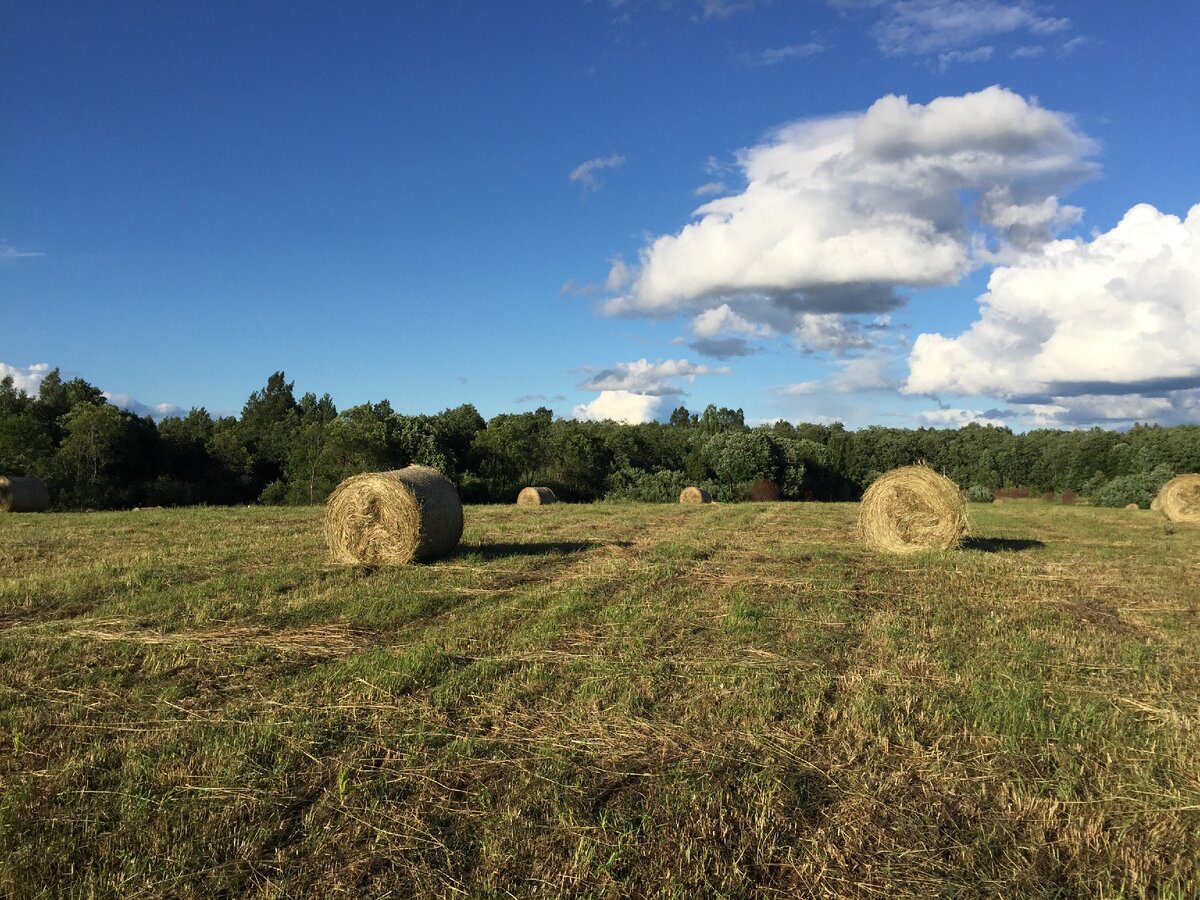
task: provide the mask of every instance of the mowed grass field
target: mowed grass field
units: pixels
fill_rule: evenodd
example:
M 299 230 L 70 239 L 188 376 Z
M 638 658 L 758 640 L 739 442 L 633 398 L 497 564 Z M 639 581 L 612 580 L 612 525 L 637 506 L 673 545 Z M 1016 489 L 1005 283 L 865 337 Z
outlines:
M 628 505 L 469 508 L 458 553 L 432 565 L 374 570 L 329 565 L 321 535 L 321 509 L 238 508 L 0 517 L 0 895 L 7 897 L 1007 897 L 1198 897 L 1200 884 L 1200 528 L 1169 524 L 1155 514 L 1020 501 L 970 508 L 975 538 L 964 550 L 884 557 L 855 542 L 856 504 Z

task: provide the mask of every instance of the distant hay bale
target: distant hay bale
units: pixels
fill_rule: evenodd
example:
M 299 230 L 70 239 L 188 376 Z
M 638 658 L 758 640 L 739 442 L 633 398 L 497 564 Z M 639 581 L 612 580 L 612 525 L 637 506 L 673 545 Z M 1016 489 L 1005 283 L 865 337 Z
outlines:
M 0 476 L 0 512 L 38 512 L 46 510 L 49 504 L 49 492 L 46 484 L 39 479 L 13 476 Z
M 1200 523 L 1200 474 L 1184 474 L 1176 477 L 1166 483 L 1160 490 L 1151 508 L 1156 509 L 1172 522 L 1191 523 Z
M 457 546 L 463 532 L 463 509 L 456 487 L 436 469 L 414 465 L 401 470 L 352 476 L 339 484 L 327 502 L 323 532 L 335 562 L 369 565 L 394 565 L 431 560 L 449 553 Z
M 678 500 L 682 504 L 706 504 L 712 502 L 710 494 L 705 490 L 694 486 L 690 486 L 683 489 Z
M 873 549 L 891 552 L 910 552 L 928 549 L 951 549 L 958 546 L 967 534 L 968 526 L 965 497 L 956 485 L 924 464 L 895 469 L 877 478 L 865 492 L 860 507 L 859 530 L 862 540 Z
M 527 486 L 519 492 L 516 503 L 522 506 L 538 506 L 551 504 L 557 502 L 557 498 L 553 491 L 548 487 L 539 487 Z
M 1124 510 L 1138 510 L 1139 508 L 1138 503 L 1130 503 L 1125 505 Z

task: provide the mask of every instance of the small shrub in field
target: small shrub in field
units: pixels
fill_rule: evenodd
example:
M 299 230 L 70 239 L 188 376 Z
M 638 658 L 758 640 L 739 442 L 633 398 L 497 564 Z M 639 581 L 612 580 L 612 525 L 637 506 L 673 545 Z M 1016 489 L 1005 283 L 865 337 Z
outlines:
M 609 488 L 605 496 L 605 500 L 662 503 L 677 503 L 682 490 L 686 486 L 684 473 L 670 470 L 654 472 L 631 468 L 627 468 L 614 473 L 609 480 Z M 705 481 L 697 486 L 711 491 L 709 486 Z
M 1173 472 L 1165 466 L 1160 466 L 1151 471 L 1113 478 L 1092 493 L 1090 500 L 1092 505 L 1115 508 L 1122 508 L 1131 503 L 1136 503 L 1139 508 L 1148 508 L 1162 486 L 1173 477 Z
M 1061 497 L 1061 502 L 1065 505 L 1074 505 L 1078 498 L 1078 493 L 1074 491 L 1064 491 Z
M 979 503 L 992 503 L 995 499 L 995 494 L 985 486 L 977 484 L 973 484 L 968 489 L 966 493 L 967 498 L 970 502 Z
M 751 485 L 745 496 L 747 500 L 754 502 L 773 502 L 781 499 L 781 491 L 779 486 L 776 482 L 769 479 L 756 479 Z
M 995 498 L 1000 499 L 1023 499 L 1029 496 L 1028 488 L 1014 487 L 997 489 L 994 493 Z

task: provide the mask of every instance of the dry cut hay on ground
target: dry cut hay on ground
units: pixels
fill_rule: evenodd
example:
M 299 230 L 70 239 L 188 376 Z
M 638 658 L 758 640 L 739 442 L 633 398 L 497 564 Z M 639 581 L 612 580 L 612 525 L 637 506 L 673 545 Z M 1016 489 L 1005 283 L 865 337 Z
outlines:
M 36 478 L 0 476 L 0 512 L 37 512 L 46 510 L 49 504 L 49 494 L 47 486 L 44 482 Z
M 370 565 L 406 564 L 413 561 L 428 561 L 449 553 L 457 546 L 463 532 L 463 509 L 456 487 L 436 469 L 414 465 L 401 470 L 352 476 L 338 486 L 328 500 L 324 523 L 325 536 L 335 562 Z
M 910 552 L 928 549 L 951 549 L 958 546 L 967 534 L 968 527 L 966 499 L 956 484 L 925 465 L 912 465 L 893 470 L 877 478 L 865 492 L 861 502 L 858 525 L 861 538 L 872 549 L 894 552 Z
M 710 494 L 705 490 L 694 486 L 690 486 L 683 489 L 678 500 L 682 504 L 706 504 L 712 502 Z
M 1176 477 L 1166 483 L 1160 490 L 1151 508 L 1156 509 L 1171 522 L 1200 523 L 1200 474 L 1185 474 Z
M 557 502 L 557 498 L 553 491 L 548 487 L 537 487 L 529 486 L 522 489 L 519 493 L 517 499 L 517 505 L 528 506 L 535 506 L 551 504 Z

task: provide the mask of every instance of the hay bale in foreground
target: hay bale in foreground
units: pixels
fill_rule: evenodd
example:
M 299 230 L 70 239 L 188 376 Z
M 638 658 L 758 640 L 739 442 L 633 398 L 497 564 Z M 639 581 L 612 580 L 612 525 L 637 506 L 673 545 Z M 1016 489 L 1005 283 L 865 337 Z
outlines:
M 1134 511 L 1139 509 L 1138 503 L 1130 503 L 1125 505 L 1124 509 Z
M 690 486 L 683 489 L 678 500 L 682 504 L 706 504 L 712 502 L 710 494 L 705 490 L 694 486 Z
M 12 476 L 0 476 L 0 512 L 38 512 L 46 510 L 49 504 L 49 493 L 47 485 L 41 479 Z
M 1166 483 L 1160 490 L 1151 508 L 1156 509 L 1171 522 L 1200 523 L 1200 474 L 1184 474 L 1176 477 Z
M 858 523 L 861 539 L 873 549 L 891 552 L 912 552 L 927 549 L 952 549 L 960 544 L 968 530 L 965 497 L 956 485 L 924 464 L 895 469 L 881 476 L 872 483 L 862 498 Z
M 449 553 L 457 546 L 463 532 L 463 509 L 456 487 L 436 469 L 414 465 L 401 470 L 356 475 L 346 479 L 334 491 L 327 503 L 324 525 L 324 534 L 335 561 L 348 564 L 387 565 L 431 560 Z
M 529 486 L 524 488 L 519 492 L 516 503 L 523 506 L 535 506 L 551 504 L 557 502 L 557 498 L 553 491 L 548 487 L 535 487 Z

